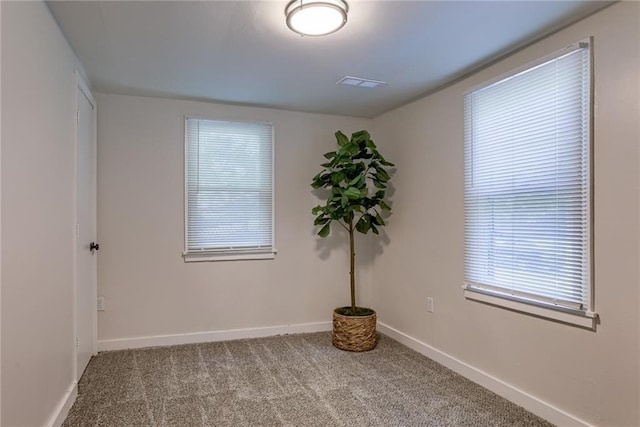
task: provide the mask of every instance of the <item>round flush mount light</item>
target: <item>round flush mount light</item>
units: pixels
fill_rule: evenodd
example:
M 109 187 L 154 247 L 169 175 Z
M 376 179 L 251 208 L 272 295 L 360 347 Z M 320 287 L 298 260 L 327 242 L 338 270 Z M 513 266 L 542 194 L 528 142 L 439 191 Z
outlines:
M 330 34 L 338 30 L 344 26 L 347 21 L 348 4 L 342 0 L 293 0 L 288 3 L 285 9 L 286 21 L 288 27 L 293 31 L 302 35 L 314 36 L 318 36 Z

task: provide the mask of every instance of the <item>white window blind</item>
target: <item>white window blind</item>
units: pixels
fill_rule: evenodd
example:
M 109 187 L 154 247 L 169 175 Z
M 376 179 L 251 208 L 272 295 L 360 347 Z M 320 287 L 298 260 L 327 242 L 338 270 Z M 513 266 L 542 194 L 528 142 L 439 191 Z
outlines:
M 465 97 L 465 296 L 473 292 L 545 307 L 583 316 L 592 316 L 590 248 L 590 155 L 591 73 L 589 43 L 581 43 L 570 47 L 525 69 L 471 91 Z
M 271 123 L 220 121 L 185 117 L 185 255 L 218 255 L 258 253 L 273 253 L 273 131 Z

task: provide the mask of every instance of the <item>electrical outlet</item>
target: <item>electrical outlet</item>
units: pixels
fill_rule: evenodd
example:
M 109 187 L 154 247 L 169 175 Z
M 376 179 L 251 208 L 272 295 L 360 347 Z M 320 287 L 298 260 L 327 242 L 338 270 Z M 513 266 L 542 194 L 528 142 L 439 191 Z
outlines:
M 97 310 L 100 311 L 105 311 L 105 298 L 103 297 L 98 297 L 97 300 Z
M 432 297 L 428 297 L 427 300 L 427 311 L 431 313 L 435 312 L 434 311 L 434 300 Z

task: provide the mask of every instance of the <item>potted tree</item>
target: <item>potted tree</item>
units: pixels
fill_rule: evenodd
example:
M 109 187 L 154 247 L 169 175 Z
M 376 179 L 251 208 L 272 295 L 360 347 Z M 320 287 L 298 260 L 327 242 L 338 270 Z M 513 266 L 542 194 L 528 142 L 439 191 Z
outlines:
M 387 186 L 390 179 L 389 168 L 394 166 L 378 152 L 369 132 L 364 130 L 353 133 L 350 139 L 340 131 L 336 132 L 337 150 L 323 154 L 328 161 L 322 164 L 323 170 L 312 179 L 312 188 L 329 190 L 326 202 L 313 208 L 312 213 L 315 217 L 314 225 L 320 227 L 317 234 L 324 238 L 330 234 L 332 224 L 336 224 L 344 228 L 349 235 L 350 251 L 350 286 L 351 306 L 336 308 L 333 313 L 333 345 L 341 349 L 351 351 L 365 351 L 373 349 L 376 345 L 376 312 L 370 308 L 358 307 L 356 303 L 355 280 L 355 230 L 365 235 L 369 232 L 379 234 L 379 227 L 386 225 L 381 212 L 392 210 L 385 200 Z

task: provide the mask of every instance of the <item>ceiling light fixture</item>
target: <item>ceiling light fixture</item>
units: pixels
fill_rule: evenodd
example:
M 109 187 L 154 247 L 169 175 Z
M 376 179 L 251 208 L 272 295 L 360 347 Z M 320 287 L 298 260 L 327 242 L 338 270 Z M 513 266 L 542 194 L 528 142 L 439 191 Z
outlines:
M 293 31 L 302 35 L 317 36 L 330 34 L 338 30 L 344 26 L 347 21 L 348 4 L 342 0 L 292 0 L 287 5 L 285 9 L 286 21 L 288 27 Z

